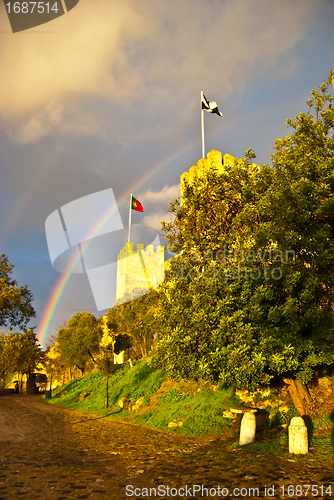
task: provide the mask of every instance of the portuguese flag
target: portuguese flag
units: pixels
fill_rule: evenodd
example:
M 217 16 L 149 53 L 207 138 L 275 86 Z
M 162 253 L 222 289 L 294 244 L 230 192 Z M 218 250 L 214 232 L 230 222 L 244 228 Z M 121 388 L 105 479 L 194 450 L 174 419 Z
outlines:
M 143 212 L 143 208 L 141 204 L 137 199 L 132 196 L 131 204 L 131 208 L 134 210 L 139 212 Z

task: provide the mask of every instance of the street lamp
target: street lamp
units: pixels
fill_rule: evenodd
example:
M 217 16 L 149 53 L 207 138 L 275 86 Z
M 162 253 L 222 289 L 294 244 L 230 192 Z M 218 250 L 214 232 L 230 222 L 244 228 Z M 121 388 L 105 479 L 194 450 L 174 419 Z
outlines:
M 50 399 L 52 396 L 52 378 L 53 374 L 54 362 L 52 362 L 51 365 L 51 370 L 50 385 L 50 390 L 49 395 L 50 393 Z
M 53 374 L 54 362 L 52 361 L 50 366 L 51 368 L 50 383 L 50 387 L 48 391 L 47 388 L 47 381 L 45 384 L 46 389 L 45 392 L 45 399 L 48 399 L 52 397 L 52 378 Z
M 108 408 L 109 407 L 108 394 L 108 384 L 109 366 L 109 359 L 111 358 L 112 352 L 109 346 L 105 351 L 105 358 L 107 362 L 107 372 L 106 389 L 105 404 L 104 408 Z

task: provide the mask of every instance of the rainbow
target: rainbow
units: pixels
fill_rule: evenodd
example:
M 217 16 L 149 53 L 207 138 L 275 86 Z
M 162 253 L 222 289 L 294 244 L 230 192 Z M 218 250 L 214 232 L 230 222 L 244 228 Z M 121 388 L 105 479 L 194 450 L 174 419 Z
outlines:
M 81 252 L 74 252 L 67 265 L 64 272 L 60 276 L 52 290 L 47 302 L 47 304 L 41 320 L 41 325 L 37 333 L 41 346 L 44 347 L 45 342 L 49 328 L 60 301 L 68 285 L 73 274 L 81 259 L 81 255 L 88 249 L 95 235 L 99 234 L 100 230 L 104 227 L 110 218 L 114 214 L 114 210 L 111 211 L 109 207 L 86 236 L 86 240 L 81 245 Z M 127 200 L 125 199 L 122 204 Z
M 37 333 L 41 346 L 44 347 L 49 330 L 56 311 L 72 276 L 74 270 L 80 260 L 80 256 L 72 259 L 69 263 L 65 273 L 62 273 L 52 290 L 47 302 L 45 309 L 42 316 L 40 326 Z M 118 205 L 118 209 L 127 203 L 131 192 L 135 192 L 143 186 L 155 175 L 175 160 L 192 149 L 193 147 L 198 146 L 198 139 L 197 137 L 185 147 L 179 148 L 177 152 L 172 154 L 161 160 L 158 164 L 153 166 L 141 179 L 133 182 L 121 196 Z M 89 236 L 92 239 L 106 223 L 111 215 L 110 211 L 107 211 L 92 230 Z M 219 129 L 212 133 L 206 136 L 211 137 L 218 135 L 225 127 L 223 124 Z M 89 242 L 82 248 L 83 254 Z
M 46 304 L 37 333 L 41 346 L 44 347 L 49 330 L 53 319 L 62 297 L 71 279 L 74 270 L 80 259 L 80 255 L 72 258 L 67 267 L 65 273 L 62 273 L 52 290 Z M 184 147 L 175 154 L 170 155 L 162 160 L 148 171 L 141 179 L 134 182 L 128 187 L 126 192 L 122 194 L 118 205 L 118 209 L 128 202 L 129 197 L 129 193 L 137 191 L 139 189 L 155 175 L 173 161 L 187 152 L 195 145 L 199 144 L 197 139 L 185 148 Z M 92 239 L 106 223 L 112 214 L 108 210 L 99 221 L 90 233 L 88 238 Z M 88 242 L 82 250 L 84 252 L 87 248 Z

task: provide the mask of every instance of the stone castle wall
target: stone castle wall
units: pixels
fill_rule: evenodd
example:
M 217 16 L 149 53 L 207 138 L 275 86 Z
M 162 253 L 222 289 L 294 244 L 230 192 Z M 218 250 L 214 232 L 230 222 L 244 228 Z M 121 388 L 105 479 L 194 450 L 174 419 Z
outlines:
M 219 172 L 223 172 L 227 165 L 234 165 L 236 159 L 231 155 L 225 154 L 222 160 L 222 153 L 216 150 L 211 150 L 207 155 L 207 159 L 203 158 L 198 161 L 197 165 L 193 165 L 189 170 L 189 172 L 185 172 L 181 175 L 180 179 L 181 189 L 181 198 L 182 200 L 182 195 L 184 183 L 186 181 L 191 184 L 192 180 L 196 177 L 200 177 L 204 174 L 207 169 L 211 167 L 215 167 Z
M 181 202 L 184 186 L 184 180 L 191 184 L 195 177 L 201 177 L 209 168 L 214 167 L 217 169 L 218 173 L 223 173 L 226 169 L 227 166 L 234 166 L 237 161 L 235 157 L 229 154 L 225 154 L 222 158 L 222 153 L 216 150 L 211 150 L 207 155 L 207 159 L 201 158 L 197 163 L 197 165 L 193 165 L 189 170 L 189 172 L 185 172 L 181 175 L 180 179 L 181 189 Z M 259 166 L 256 164 L 252 163 L 252 168 Z
M 168 263 L 164 263 L 164 247 L 158 245 L 156 253 L 153 250 L 153 245 L 148 245 L 144 251 L 144 244 L 137 244 L 137 249 L 133 250 L 133 243 L 127 243 L 123 248 L 118 255 L 117 274 L 116 300 L 115 305 L 131 300 L 144 294 L 157 287 L 163 281 L 165 267 L 168 267 Z M 215 167 L 221 174 L 225 171 L 227 167 L 233 167 L 237 161 L 233 155 L 225 154 L 222 158 L 222 153 L 216 150 L 212 150 L 207 155 L 206 159 L 201 159 L 186 172 L 183 173 L 180 178 L 181 190 L 181 202 L 185 180 L 191 184 L 196 177 L 201 177 L 210 168 Z M 252 164 L 253 167 L 259 167 L 255 164 Z
M 136 250 L 133 249 L 133 243 L 128 242 L 123 248 L 118 255 L 117 268 L 116 303 L 122 303 L 122 299 L 125 301 L 131 300 L 144 294 L 157 287 L 164 280 L 164 246 L 158 246 L 155 253 L 153 245 L 148 245 L 144 250 L 144 244 L 139 243 Z

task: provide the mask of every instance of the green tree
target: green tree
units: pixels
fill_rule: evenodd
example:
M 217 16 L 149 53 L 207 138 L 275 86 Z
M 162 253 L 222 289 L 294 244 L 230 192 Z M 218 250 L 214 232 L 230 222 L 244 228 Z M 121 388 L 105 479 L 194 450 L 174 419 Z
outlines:
M 2 330 L 0 333 L 0 379 L 2 382 L 1 386 L 2 384 L 5 388 L 9 384 L 10 384 L 15 374 L 15 370 L 12 367 L 12 360 L 9 354 L 9 334 Z
M 97 319 L 89 312 L 77 313 L 69 319 L 66 326 L 59 329 L 57 337 L 57 346 L 60 356 L 60 361 L 67 366 L 71 366 L 76 365 L 84 374 L 87 361 L 92 360 L 96 365 L 96 360 L 94 356 L 99 353 L 99 346 L 102 335 L 102 330 L 101 321 Z
M 1 376 L 4 379 L 7 373 L 17 373 L 21 378 L 21 388 L 22 386 L 22 377 L 25 373 L 28 379 L 27 384 L 32 376 L 37 366 L 43 360 L 43 354 L 39 345 L 37 337 L 34 331 L 34 327 L 23 333 L 1 331 L 0 336 L 0 354 Z
M 135 299 L 117 306 L 109 310 L 106 316 L 109 327 L 113 335 L 114 343 L 114 349 L 115 353 L 128 347 L 132 348 L 138 358 L 146 357 L 152 344 L 152 334 L 157 331 L 157 322 L 155 318 L 155 314 L 158 298 L 156 290 L 151 291 Z
M 47 347 L 44 353 L 44 358 L 42 364 L 48 380 L 49 386 L 50 386 L 52 380 L 55 381 L 55 380 L 59 381 L 63 385 L 66 381 L 66 372 L 65 365 L 61 358 L 57 348 L 58 344 L 56 341 L 56 336 L 50 340 L 55 344 Z M 73 365 L 69 366 L 70 372 Z
M 256 296 L 257 303 L 264 309 L 267 327 L 275 328 L 281 337 L 281 345 L 290 346 L 290 357 L 294 357 L 287 366 L 285 353 L 276 352 L 276 370 L 290 370 L 285 379 L 296 399 L 307 400 L 306 388 L 300 382 L 306 382 L 311 379 L 316 365 L 333 363 L 334 351 L 332 345 L 334 326 L 333 316 L 334 268 L 334 142 L 333 138 L 334 120 L 333 95 L 328 91 L 332 89 L 330 76 L 317 90 L 312 91 L 313 97 L 307 102 L 311 110 L 307 113 L 301 113 L 295 120 L 287 119 L 287 125 L 295 130 L 291 135 L 275 141 L 275 153 L 271 156 L 274 174 L 268 187 L 258 206 L 264 221 L 256 232 L 256 245 L 263 248 L 271 241 L 275 241 L 282 252 L 280 266 L 283 272 L 282 277 L 271 289 L 272 296 L 268 299 L 263 291 Z M 295 256 L 295 262 L 286 262 L 285 255 L 292 250 Z M 298 383 L 291 379 L 291 373 L 297 377 Z M 315 108 L 315 118 L 310 112 Z
M 221 174 L 212 164 L 204 175 L 183 186 L 182 204 L 176 200 L 170 206 L 175 219 L 169 224 L 163 224 L 171 250 L 178 253 L 170 262 L 165 281 L 159 288 L 159 306 L 156 316 L 162 335 L 152 357 L 152 363 L 158 366 L 162 364 L 169 374 L 186 378 L 221 380 L 227 383 L 235 382 L 241 387 L 255 387 L 270 380 L 263 369 L 262 360 L 258 361 L 253 350 L 263 350 L 253 342 L 252 348 L 247 343 L 255 334 L 247 318 L 246 306 L 255 284 L 245 278 L 245 272 L 241 273 L 240 279 L 234 279 L 238 272 L 235 254 L 240 255 L 240 249 L 253 244 L 253 230 L 248 227 L 249 219 L 255 224 L 260 223 L 256 203 L 265 189 L 257 165 L 248 166 L 247 159 L 237 161 L 235 165 L 228 165 Z M 251 268 L 254 263 L 244 262 L 242 267 Z M 242 216 L 243 212 L 249 214 L 244 222 Z
M 295 129 L 293 134 L 276 141 L 271 166 L 264 165 L 260 168 L 249 162 L 254 155 L 249 149 L 245 159 L 219 173 L 212 166 L 203 176 L 184 186 L 182 205 L 176 201 L 170 205 L 175 218 L 171 224 L 163 224 L 172 251 L 177 252 L 166 280 L 160 288 L 160 305 L 157 317 L 164 334 L 152 358 L 154 364 L 162 363 L 169 373 L 190 378 L 206 378 L 236 383 L 239 387 L 253 389 L 261 384 L 268 384 L 273 377 L 280 376 L 288 383 L 297 409 L 303 414 L 308 397 L 305 383 L 311 379 L 315 365 L 334 362 L 333 334 L 334 330 L 332 299 L 334 274 L 334 176 L 334 120 L 333 97 L 327 90 L 332 81 L 328 78 L 307 104 L 317 110 L 315 118 L 309 111 L 286 123 Z
M 33 298 L 32 294 L 26 285 L 19 287 L 16 281 L 11 276 L 14 266 L 9 261 L 7 257 L 2 253 L 0 256 L 0 326 L 18 326 L 24 329 L 31 318 L 36 317 L 36 313 L 31 304 Z

